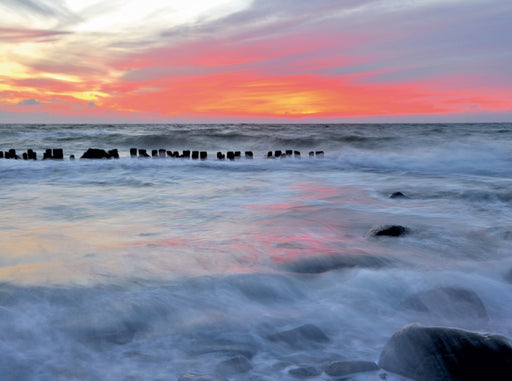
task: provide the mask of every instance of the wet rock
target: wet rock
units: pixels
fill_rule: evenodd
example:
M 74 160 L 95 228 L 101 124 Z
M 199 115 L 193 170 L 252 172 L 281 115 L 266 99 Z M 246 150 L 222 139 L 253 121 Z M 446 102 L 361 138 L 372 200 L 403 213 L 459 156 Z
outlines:
M 187 353 L 195 356 L 205 354 L 213 353 L 217 353 L 233 357 L 242 356 L 250 360 L 257 352 L 257 348 L 255 346 L 243 344 L 233 343 L 219 343 L 215 344 L 207 343 L 196 343 Z
M 505 279 L 508 283 L 512 283 L 512 269 L 510 269 L 505 275 L 504 277 Z
M 108 153 L 110 157 L 115 159 L 119 159 L 119 154 L 118 149 L 111 149 L 113 150 L 109 150 Z
M 80 159 L 109 159 L 111 158 L 109 154 L 109 153 L 102 149 L 99 149 L 89 148 L 81 157 Z
M 137 148 L 130 148 L 130 156 L 133 158 L 137 156 Z
M 355 361 L 344 360 L 340 361 L 334 361 L 329 364 L 324 370 L 326 374 L 332 377 L 341 377 L 356 373 L 375 371 L 379 370 L 379 366 L 375 362 L 367 361 Z
M 294 260 L 284 265 L 284 270 L 301 274 L 319 274 L 334 270 L 358 267 L 365 268 L 380 268 L 388 266 L 392 263 L 389 259 L 377 256 L 367 255 L 360 254 L 362 255 L 350 255 L 336 256 L 332 255 L 311 257 Z
M 380 356 L 378 365 L 388 371 L 419 381 L 444 380 L 463 380 L 468 381 L 475 380 L 512 380 L 512 343 L 506 338 L 502 336 L 477 333 L 453 328 L 433 327 L 426 327 L 416 324 L 411 324 L 403 327 L 388 340 Z
M 248 159 L 253 159 L 253 152 L 251 151 L 245 151 L 245 158 Z
M 213 375 L 195 374 L 191 373 L 187 373 L 182 375 L 178 378 L 178 381 L 228 381 L 226 378 Z
M 216 370 L 219 373 L 223 375 L 230 376 L 243 373 L 247 373 L 253 368 L 250 362 L 246 357 L 242 356 L 236 356 L 227 360 L 223 361 L 217 365 Z
M 270 341 L 274 341 L 281 342 L 298 349 L 315 347 L 322 344 L 330 342 L 330 339 L 326 336 L 324 332 L 314 325 L 310 324 L 306 324 L 299 327 L 267 336 Z
M 290 369 L 288 373 L 292 376 L 299 379 L 305 379 L 307 378 L 319 376 L 321 374 L 321 370 L 311 366 L 307 367 L 301 367 Z
M 399 191 L 395 192 L 394 192 L 388 195 L 388 198 L 393 199 L 400 199 L 400 198 L 404 199 L 408 198 L 405 194 Z
M 475 292 L 461 287 L 441 287 L 420 292 L 407 297 L 399 306 L 398 308 L 412 310 L 422 313 L 426 313 L 440 318 L 451 319 L 455 318 L 468 319 L 488 320 L 489 316 L 483 302 Z
M 410 232 L 409 228 L 399 225 L 382 225 L 371 228 L 366 235 L 373 237 L 383 236 L 396 237 L 402 236 Z

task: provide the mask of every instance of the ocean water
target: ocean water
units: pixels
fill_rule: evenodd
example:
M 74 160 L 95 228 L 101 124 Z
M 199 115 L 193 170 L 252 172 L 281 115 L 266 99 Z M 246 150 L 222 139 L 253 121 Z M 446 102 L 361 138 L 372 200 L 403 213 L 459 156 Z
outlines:
M 231 380 L 294 380 L 292 369 L 314 366 L 320 373 L 310 380 L 330 380 L 321 370 L 333 359 L 377 361 L 387 339 L 400 327 L 410 322 L 463 328 L 512 336 L 512 124 L 424 124 L 262 125 L 238 124 L 234 125 L 0 125 L 0 151 L 34 149 L 39 161 L 0 160 L 0 373 L 4 380 L 174 380 L 187 373 L 223 376 Z M 463 292 L 459 299 L 433 298 L 427 308 L 407 308 L 406 299 L 414 295 L 450 287 L 475 294 L 485 307 L 485 314 L 476 313 Z M 208 151 L 207 160 L 130 158 L 129 148 Z M 374 227 L 387 224 L 407 226 L 409 233 L 399 237 L 372 237 L 367 232 Z M 77 160 L 88 148 L 119 149 L 119 160 Z M 254 151 L 254 160 L 218 161 L 216 151 Z M 268 150 L 300 150 L 300 158 L 266 159 Z M 40 160 L 46 148 L 63 148 L 65 160 Z M 354 375 L 353 380 L 377 380 L 384 376 L 381 371 Z M 317 334 L 310 336 L 290 330 L 312 326 Z M 324 150 L 324 158 L 309 158 L 308 151 Z M 407 198 L 389 198 L 393 192 L 402 192 Z M 388 373 L 387 380 L 405 379 Z

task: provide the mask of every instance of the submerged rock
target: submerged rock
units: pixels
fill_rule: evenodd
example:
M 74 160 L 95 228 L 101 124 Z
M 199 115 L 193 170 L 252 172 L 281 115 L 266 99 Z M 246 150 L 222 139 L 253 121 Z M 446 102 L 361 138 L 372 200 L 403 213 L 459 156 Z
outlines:
M 213 375 L 195 374 L 191 373 L 187 373 L 182 375 L 178 378 L 178 381 L 228 381 L 226 378 Z
M 249 360 L 244 356 L 236 356 L 221 362 L 217 365 L 216 370 L 220 374 L 228 376 L 249 372 L 253 368 Z
M 332 377 L 341 377 L 356 373 L 375 371 L 379 370 L 379 366 L 375 362 L 365 361 L 355 361 L 344 360 L 340 361 L 334 361 L 329 364 L 324 370 L 326 374 Z
M 292 261 L 284 265 L 284 270 L 301 274 L 319 274 L 334 270 L 357 267 L 366 268 L 380 268 L 388 266 L 392 263 L 389 259 L 377 256 L 361 254 L 359 255 L 328 255 L 303 258 Z
M 291 369 L 290 369 L 288 373 L 292 376 L 299 379 L 303 379 L 313 377 L 319 376 L 321 374 L 321 370 L 320 370 L 315 367 L 310 366 L 306 367 L 299 367 Z
M 401 198 L 408 198 L 404 193 L 397 191 L 398 192 L 394 192 L 388 195 L 388 198 L 394 199 Z
M 383 236 L 398 237 L 406 234 L 410 232 L 409 228 L 399 225 L 382 225 L 371 228 L 368 232 L 367 235 L 372 237 Z
M 388 340 L 381 354 L 378 362 L 379 366 L 388 371 L 419 381 L 446 380 L 462 380 L 467 381 L 476 380 L 512 380 L 512 343 L 506 338 L 502 336 L 476 333 L 459 329 L 438 327 L 426 327 L 416 324 L 411 324 L 403 327 Z
M 294 348 L 308 348 L 313 347 L 319 344 L 331 342 L 330 340 L 325 334 L 325 333 L 313 324 L 306 324 L 290 330 L 284 331 L 274 334 L 268 336 L 268 339 L 272 341 L 282 342 Z
M 406 298 L 399 306 L 399 308 L 411 310 L 422 313 L 427 313 L 441 318 L 450 319 L 454 318 L 488 320 L 489 316 L 483 303 L 479 297 L 474 291 L 459 287 L 441 287 L 416 293 Z

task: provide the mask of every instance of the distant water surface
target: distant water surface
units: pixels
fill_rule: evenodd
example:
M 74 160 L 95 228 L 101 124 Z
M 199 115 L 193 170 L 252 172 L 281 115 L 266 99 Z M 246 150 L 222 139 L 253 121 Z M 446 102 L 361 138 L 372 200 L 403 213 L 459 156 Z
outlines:
M 0 151 L 35 149 L 39 161 L 0 160 L 0 350 L 0 372 L 8 379 L 96 379 L 173 380 L 185 373 L 219 374 L 222 362 L 241 352 L 250 361 L 251 371 L 229 375 L 229 379 L 295 379 L 287 372 L 295 366 L 321 366 L 331 360 L 342 358 L 376 361 L 386 340 L 402 325 L 414 321 L 512 336 L 512 124 L 235 125 L 0 125 Z M 488 320 L 464 313 L 449 316 L 400 308 L 407 296 L 441 287 L 459 287 L 475 292 L 486 307 Z M 273 335 L 311 323 L 330 339 L 328 343 L 306 342 L 302 348 L 272 339 Z M 208 151 L 208 160 L 130 158 L 131 148 Z M 80 157 L 89 147 L 120 150 L 120 160 L 68 160 L 70 154 Z M 399 237 L 371 237 L 366 233 L 374 226 L 389 224 L 407 226 L 409 234 Z M 300 150 L 301 158 L 266 159 L 268 150 Z M 40 160 L 46 148 L 63 148 L 65 161 Z M 241 150 L 241 160 L 217 161 L 216 151 Z M 324 158 L 308 158 L 308 151 L 324 150 Z M 244 160 L 243 151 L 254 151 L 254 160 Z M 401 191 L 407 198 L 389 198 L 390 193 Z M 324 373 L 312 380 L 330 379 Z

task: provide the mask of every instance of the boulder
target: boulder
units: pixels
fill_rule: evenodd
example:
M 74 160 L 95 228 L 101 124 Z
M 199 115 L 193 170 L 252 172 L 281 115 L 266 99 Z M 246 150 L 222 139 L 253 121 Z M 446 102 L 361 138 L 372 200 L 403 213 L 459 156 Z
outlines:
M 276 333 L 268 336 L 268 340 L 285 343 L 291 347 L 298 349 L 310 348 L 326 343 L 330 342 L 330 339 L 326 336 L 324 332 L 314 325 L 310 324 L 306 324 L 299 327 L 289 330 Z
M 388 195 L 389 198 L 394 199 L 404 198 L 408 198 L 404 193 L 397 191 L 398 192 L 394 192 Z
M 182 375 L 178 378 L 178 381 L 228 381 L 226 378 L 213 375 L 197 374 L 191 373 L 187 373 Z
M 482 320 L 487 321 L 489 317 L 486 309 L 482 301 L 474 291 L 459 287 L 441 287 L 419 292 L 408 297 L 399 305 L 399 308 L 411 310 L 421 313 L 428 314 L 435 317 L 446 319 L 459 319 Z
M 386 258 L 370 255 L 361 254 L 357 255 L 326 255 L 303 258 L 296 259 L 284 265 L 284 270 L 301 274 L 319 274 L 334 270 L 358 267 L 365 268 L 380 268 L 391 265 L 391 261 Z
M 315 367 L 311 366 L 306 366 L 308 367 L 300 367 L 294 368 L 289 370 L 288 373 L 295 378 L 302 379 L 319 376 L 321 374 L 321 370 Z
M 375 362 L 367 361 L 355 361 L 344 360 L 340 361 L 334 361 L 328 364 L 328 365 L 324 370 L 326 374 L 332 377 L 343 377 L 352 374 L 379 370 L 378 366 Z
M 503 381 L 512 379 L 512 343 L 506 338 L 502 336 L 477 333 L 454 328 L 434 327 L 427 327 L 416 324 L 411 324 L 403 327 L 388 340 L 380 356 L 378 363 L 380 367 L 386 370 L 418 381 L 449 380 L 479 381 L 484 380 Z
M 218 364 L 215 371 L 223 375 L 230 376 L 243 373 L 247 373 L 253 368 L 249 360 L 245 357 L 240 355 L 241 356 L 236 356 L 226 360 Z
M 367 234 L 368 236 L 375 237 L 381 236 L 398 237 L 404 235 L 410 232 L 409 228 L 399 225 L 380 225 L 382 226 L 377 226 L 370 229 Z

